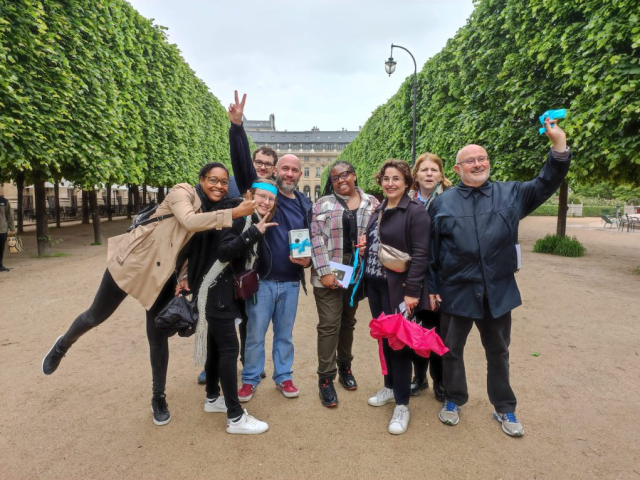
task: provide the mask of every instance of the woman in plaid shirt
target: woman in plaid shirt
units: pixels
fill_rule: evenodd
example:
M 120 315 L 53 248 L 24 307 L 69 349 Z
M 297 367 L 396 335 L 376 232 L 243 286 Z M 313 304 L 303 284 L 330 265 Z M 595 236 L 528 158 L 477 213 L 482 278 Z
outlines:
M 370 216 L 379 203 L 375 197 L 368 195 L 357 186 L 357 177 L 354 167 L 348 162 L 340 161 L 333 164 L 325 187 L 324 196 L 317 201 L 314 207 L 311 226 L 312 256 L 313 267 L 311 278 L 319 319 L 318 328 L 318 359 L 319 395 L 323 406 L 336 407 L 339 401 L 333 383 L 337 373 L 340 382 L 346 390 L 357 390 L 357 383 L 351 371 L 353 334 L 356 321 L 355 316 L 358 306 L 358 296 L 351 302 L 354 284 L 347 289 L 341 287 L 330 266 L 330 261 L 346 265 L 352 265 L 358 253 L 355 240 L 365 233 Z

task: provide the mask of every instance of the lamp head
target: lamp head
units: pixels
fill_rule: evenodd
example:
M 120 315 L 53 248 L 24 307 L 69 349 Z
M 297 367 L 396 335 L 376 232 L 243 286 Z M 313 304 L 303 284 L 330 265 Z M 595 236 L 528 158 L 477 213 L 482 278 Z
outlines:
M 394 73 L 396 67 L 396 63 L 393 58 L 394 57 L 389 57 L 389 58 L 385 63 L 385 69 L 389 76 Z

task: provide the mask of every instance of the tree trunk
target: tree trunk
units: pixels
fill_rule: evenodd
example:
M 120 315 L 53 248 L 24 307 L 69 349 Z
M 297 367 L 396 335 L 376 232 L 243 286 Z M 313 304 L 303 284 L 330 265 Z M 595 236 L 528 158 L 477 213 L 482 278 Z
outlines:
M 54 184 L 55 207 L 55 214 L 56 228 L 60 228 L 61 224 L 60 217 L 60 201 L 59 186 L 59 182 L 57 179 Z
M 96 190 L 95 189 L 89 192 L 89 198 L 91 209 L 91 214 L 93 226 L 94 236 L 94 241 L 93 245 L 102 245 L 102 237 L 100 217 L 99 213 L 99 209 Z
M 159 186 L 161 187 L 158 187 L 157 199 L 157 203 L 159 204 L 162 203 L 165 197 L 164 191 L 164 187 L 163 186 Z
M 82 224 L 89 224 L 89 192 L 83 189 L 82 192 Z
M 47 205 L 45 185 L 45 180 L 34 182 L 36 218 L 36 232 L 38 252 L 38 256 L 51 255 L 51 240 L 48 229 L 48 220 Z
M 137 185 L 131 185 L 131 191 L 133 199 L 133 213 L 136 214 L 140 211 L 140 193 L 139 186 Z
M 106 187 L 106 201 L 107 215 L 108 221 L 112 221 L 112 208 L 111 204 L 112 200 L 112 195 L 111 184 L 107 182 Z
M 556 234 L 562 237 L 566 236 L 566 226 L 568 206 L 568 184 L 564 180 L 560 187 L 559 202 L 558 211 L 557 230 Z
M 142 194 L 142 205 L 143 207 L 147 205 L 147 187 L 146 182 L 144 185 L 143 183 Z
M 23 201 L 24 193 L 23 195 L 24 185 L 24 172 L 19 172 L 16 178 L 16 184 L 18 192 L 17 205 L 17 234 L 23 234 L 24 232 L 23 224 L 24 220 L 23 211 Z
M 129 185 L 128 189 L 127 202 L 127 219 L 131 219 L 132 217 L 132 185 Z

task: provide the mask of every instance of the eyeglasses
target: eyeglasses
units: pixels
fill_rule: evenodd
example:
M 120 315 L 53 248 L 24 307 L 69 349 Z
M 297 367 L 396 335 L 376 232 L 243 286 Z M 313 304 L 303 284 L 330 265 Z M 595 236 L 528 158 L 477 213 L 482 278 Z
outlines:
M 346 180 L 352 172 L 348 171 L 344 171 L 337 175 L 334 175 L 330 176 L 330 179 L 332 183 L 335 183 L 340 179 Z
M 262 199 L 262 201 L 265 201 L 269 203 L 269 204 L 274 203 L 275 203 L 276 199 L 276 198 L 269 197 L 261 193 L 255 192 L 255 196 L 256 196 Z
M 489 161 L 489 157 L 485 156 L 481 156 L 474 158 L 470 158 L 463 161 L 457 163 L 457 165 L 464 164 L 468 166 L 472 166 L 473 165 L 477 162 L 477 163 L 482 164 L 486 163 Z
M 264 168 L 266 169 L 275 167 L 273 163 L 265 162 L 258 160 L 254 160 L 254 164 L 259 168 Z
M 206 177 L 207 181 L 208 181 L 209 185 L 215 186 L 219 183 L 224 187 L 228 186 L 229 182 L 229 180 L 225 179 L 221 180 L 214 176 L 210 176 L 212 177 Z

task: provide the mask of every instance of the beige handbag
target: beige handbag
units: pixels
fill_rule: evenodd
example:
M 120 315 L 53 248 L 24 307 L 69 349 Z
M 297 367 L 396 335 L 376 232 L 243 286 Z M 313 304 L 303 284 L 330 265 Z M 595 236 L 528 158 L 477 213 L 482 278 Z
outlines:
M 379 210 L 377 229 L 379 243 L 378 254 L 378 258 L 381 264 L 388 269 L 398 273 L 402 273 L 408 270 L 410 262 L 412 258 L 409 254 L 388 245 L 382 243 L 380 233 L 380 227 L 383 210 Z
M 7 242 L 9 249 L 10 253 L 18 253 L 23 251 L 23 247 L 22 240 L 20 237 L 16 236 L 12 236 L 8 237 Z

